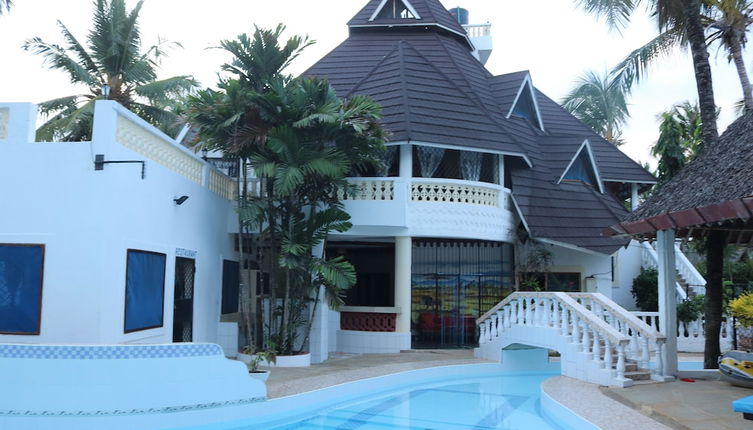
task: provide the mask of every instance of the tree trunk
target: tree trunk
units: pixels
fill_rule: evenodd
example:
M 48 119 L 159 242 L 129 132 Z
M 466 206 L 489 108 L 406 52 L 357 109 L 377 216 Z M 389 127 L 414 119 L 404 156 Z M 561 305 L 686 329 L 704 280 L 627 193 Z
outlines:
M 687 20 L 687 35 L 692 55 L 699 100 L 699 106 L 701 113 L 704 148 L 710 148 L 715 144 L 718 138 L 718 133 L 716 121 L 716 108 L 712 83 L 712 77 L 704 31 L 700 16 L 700 0 L 682 0 Z
M 712 231 L 707 238 L 707 273 L 706 278 L 707 282 L 704 308 L 705 322 L 705 333 L 704 368 L 710 369 L 718 368 L 718 358 L 721 353 L 720 348 L 720 333 L 722 318 L 723 274 L 724 251 L 726 243 L 726 233 L 719 231 Z
M 731 37 L 729 49 L 736 67 L 743 93 L 743 97 L 746 112 L 753 111 L 753 90 L 747 73 L 742 54 L 742 48 L 740 40 L 738 37 Z

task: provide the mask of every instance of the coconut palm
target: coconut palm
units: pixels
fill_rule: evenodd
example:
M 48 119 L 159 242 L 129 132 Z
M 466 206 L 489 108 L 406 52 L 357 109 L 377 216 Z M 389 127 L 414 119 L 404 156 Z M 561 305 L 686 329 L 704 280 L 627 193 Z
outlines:
M 716 144 L 719 136 L 716 121 L 716 109 L 709 58 L 704 31 L 700 0 L 646 0 L 646 4 L 663 32 L 672 29 L 683 29 L 683 37 L 687 39 L 693 61 L 702 123 L 702 139 L 705 147 L 711 147 Z M 721 326 L 722 304 L 722 272 L 723 250 L 727 237 L 721 232 L 713 232 L 707 239 L 708 250 L 707 259 L 707 290 L 705 306 L 705 340 L 704 367 L 715 368 L 719 365 L 716 360 L 720 353 L 719 335 Z M 586 11 L 605 17 L 609 24 L 617 28 L 623 28 L 629 21 L 631 15 L 637 6 L 641 4 L 641 0 L 576 0 Z
M 743 59 L 742 52 L 747 42 L 747 30 L 753 22 L 753 2 L 746 0 L 706 0 L 712 7 L 705 17 L 705 24 L 708 29 L 708 43 L 718 41 L 728 54 L 728 60 L 734 62 L 742 88 L 744 105 L 746 110 L 753 110 L 753 91 Z
M 39 140 L 58 140 L 69 141 L 88 140 L 91 136 L 94 102 L 104 98 L 116 101 L 169 134 L 173 134 L 179 126 L 177 122 L 177 115 L 171 110 L 174 100 L 195 88 L 196 83 L 190 76 L 177 76 L 157 81 L 156 69 L 167 48 L 172 44 L 163 41 L 142 52 L 138 18 L 144 0 L 139 1 L 131 11 L 127 11 L 124 0 L 96 0 L 93 21 L 94 26 L 87 36 L 86 44 L 82 44 L 62 22 L 57 21 L 64 40 L 63 44 L 48 43 L 37 37 L 27 40 L 22 47 L 27 50 L 42 56 L 49 68 L 67 73 L 72 83 L 85 87 L 85 93 L 50 100 L 40 104 L 40 111 L 49 117 L 37 132 Z
M 13 4 L 12 0 L 0 0 L 0 14 L 1 16 L 4 12 L 8 12 Z
M 607 140 L 618 146 L 624 143 L 621 137 L 622 132 L 621 128 L 626 122 L 629 116 L 624 89 L 620 82 L 612 78 L 608 74 L 600 75 L 593 71 L 587 71 L 578 78 L 573 88 L 564 98 L 561 103 L 563 107 Z
M 687 102 L 675 106 L 660 115 L 660 135 L 656 143 L 651 149 L 651 154 L 658 158 L 658 184 L 662 185 L 671 179 L 701 151 L 703 143 L 701 137 L 702 124 L 698 107 Z

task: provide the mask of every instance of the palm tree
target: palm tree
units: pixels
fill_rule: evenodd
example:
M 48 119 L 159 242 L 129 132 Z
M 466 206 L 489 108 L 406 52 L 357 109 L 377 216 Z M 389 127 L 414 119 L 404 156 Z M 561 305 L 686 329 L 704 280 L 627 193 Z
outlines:
M 629 116 L 624 89 L 620 82 L 612 78 L 608 74 L 600 75 L 593 71 L 587 71 L 577 79 L 573 89 L 562 99 L 562 106 L 571 113 L 607 140 L 617 146 L 625 143 L 621 138 L 622 128 Z
M 709 29 L 708 42 L 719 41 L 721 45 L 728 53 L 728 61 L 734 61 L 743 92 L 743 99 L 746 110 L 753 110 L 753 91 L 743 59 L 742 53 L 747 41 L 746 35 L 748 28 L 753 22 L 753 2 L 746 0 L 705 0 L 713 7 L 704 18 L 706 27 Z
M 0 14 L 1 16 L 4 12 L 8 12 L 13 4 L 12 0 L 0 0 Z
M 658 182 L 660 186 L 668 181 L 699 154 L 702 149 L 703 143 L 701 137 L 702 124 L 698 107 L 687 102 L 675 106 L 660 115 L 660 135 L 656 143 L 651 150 L 651 154 L 658 158 Z
M 91 136 L 94 102 L 106 98 L 117 102 L 169 134 L 173 134 L 179 127 L 178 118 L 171 108 L 175 100 L 189 92 L 197 85 L 193 78 L 186 76 L 177 76 L 157 81 L 156 69 L 169 44 L 163 41 L 142 53 L 138 17 L 143 1 L 139 1 L 133 10 L 128 11 L 123 0 L 97 0 L 93 18 L 94 27 L 88 34 L 86 45 L 80 43 L 64 24 L 58 21 L 64 41 L 63 45 L 45 42 L 39 36 L 28 40 L 23 45 L 24 49 L 42 56 L 49 68 L 67 73 L 72 83 L 86 87 L 86 93 L 50 100 L 40 104 L 40 111 L 48 116 L 48 120 L 38 129 L 38 139 L 48 141 L 54 140 L 71 141 L 88 140 Z

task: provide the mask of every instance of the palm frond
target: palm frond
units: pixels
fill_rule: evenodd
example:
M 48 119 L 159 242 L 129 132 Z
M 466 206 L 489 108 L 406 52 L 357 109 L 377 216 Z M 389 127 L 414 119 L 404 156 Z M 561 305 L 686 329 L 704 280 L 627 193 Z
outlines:
M 610 28 L 612 28 L 620 32 L 626 27 L 630 20 L 630 17 L 640 0 L 577 0 L 577 4 L 586 12 L 605 19 Z
M 197 82 L 192 76 L 177 76 L 157 81 L 153 81 L 136 87 L 135 91 L 138 95 L 149 99 L 152 104 L 158 104 L 162 105 L 176 98 L 183 97 L 188 94 L 198 86 Z
M 644 45 L 628 54 L 618 65 L 613 68 L 610 74 L 613 80 L 617 82 L 628 95 L 630 93 L 634 85 L 638 83 L 647 73 L 649 67 L 656 62 L 670 54 L 677 48 L 687 46 L 687 35 L 683 27 L 677 27 L 666 30 Z
M 22 47 L 24 50 L 32 52 L 33 54 L 42 56 L 46 65 L 52 69 L 61 70 L 67 73 L 70 79 L 73 83 L 82 83 L 93 88 L 99 87 L 100 84 L 96 76 L 92 76 L 88 69 L 77 62 L 67 54 L 66 50 L 62 46 L 45 42 L 40 37 L 35 37 L 25 41 Z

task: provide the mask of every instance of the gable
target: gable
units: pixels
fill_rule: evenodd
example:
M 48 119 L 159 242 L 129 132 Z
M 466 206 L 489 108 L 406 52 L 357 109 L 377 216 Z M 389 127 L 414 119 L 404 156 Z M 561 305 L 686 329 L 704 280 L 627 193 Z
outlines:
M 600 176 L 588 140 L 586 140 L 575 155 L 562 175 L 558 183 L 569 180 L 583 182 L 596 188 L 603 193 L 603 188 Z
M 422 19 L 415 9 L 408 0 L 382 0 L 381 4 L 376 9 L 369 20 L 372 21 L 382 19 Z
M 544 132 L 544 127 L 530 77 L 530 75 L 526 75 L 521 84 L 515 99 L 506 117 L 509 118 L 513 115 L 524 118 Z

